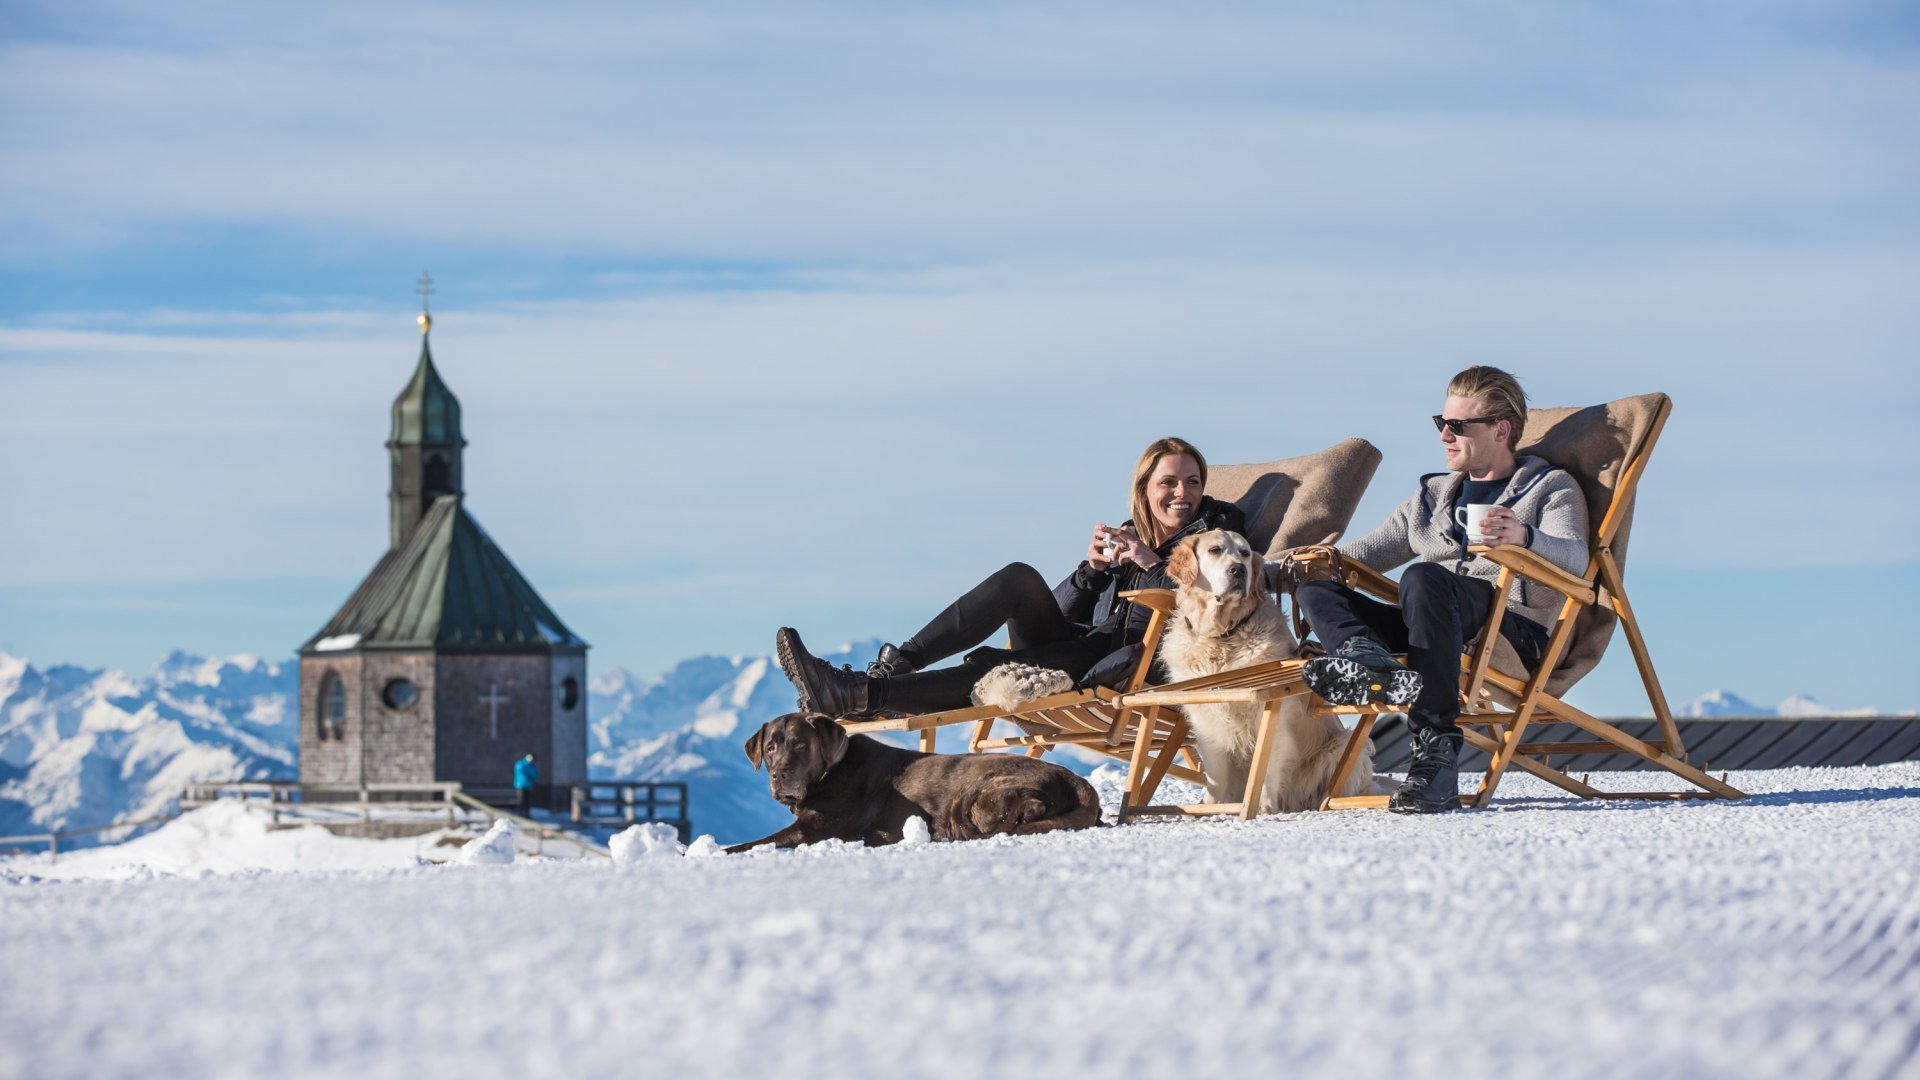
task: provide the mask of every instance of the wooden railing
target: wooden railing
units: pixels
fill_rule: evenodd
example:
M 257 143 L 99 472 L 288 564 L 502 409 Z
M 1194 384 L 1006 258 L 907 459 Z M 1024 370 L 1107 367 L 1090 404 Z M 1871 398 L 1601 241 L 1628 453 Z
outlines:
M 459 782 L 377 783 L 358 785 L 306 784 L 288 781 L 197 783 L 185 787 L 181 802 L 182 810 L 195 809 L 226 797 L 265 802 L 276 825 L 283 810 L 297 805 L 305 808 L 358 809 L 361 821 L 371 821 L 374 809 L 443 811 L 449 826 L 457 821 L 455 798 L 462 792 Z
M 225 797 L 265 803 L 276 824 L 283 813 L 299 810 L 308 819 L 314 810 L 357 810 L 362 821 L 371 821 L 375 811 L 407 811 L 428 810 L 444 812 L 450 826 L 466 811 L 477 811 L 487 819 L 504 819 L 534 836 L 538 854 L 547 840 L 562 840 L 592 855 L 607 856 L 608 850 L 567 831 L 506 811 L 470 795 L 459 782 L 346 785 L 307 784 L 285 781 L 189 784 L 182 795 L 182 810 L 203 806 Z
M 608 826 L 656 821 L 674 825 L 683 843 L 691 839 L 687 786 L 684 782 L 653 781 L 605 781 L 572 785 L 571 818 L 576 824 Z
M 76 838 L 124 828 L 137 828 L 164 823 L 178 817 L 177 812 L 142 819 L 116 822 L 110 824 L 69 829 L 40 834 L 27 834 L 12 836 L 0 836 L 0 853 L 14 853 L 5 849 L 17 844 L 45 844 L 49 855 L 57 860 L 61 842 Z
M 491 818 L 509 821 L 519 829 L 532 832 L 536 839 L 536 854 L 543 854 L 543 846 L 546 839 L 557 839 L 568 843 L 591 855 L 611 857 L 608 849 L 569 832 L 549 826 L 494 806 L 456 790 L 453 796 L 454 801 L 483 813 Z

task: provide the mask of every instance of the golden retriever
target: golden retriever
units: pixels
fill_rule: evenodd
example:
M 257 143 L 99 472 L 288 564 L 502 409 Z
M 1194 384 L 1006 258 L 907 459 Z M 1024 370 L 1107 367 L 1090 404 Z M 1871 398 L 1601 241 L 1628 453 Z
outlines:
M 1181 541 L 1169 556 L 1166 572 L 1177 585 L 1175 611 L 1162 638 L 1159 659 L 1176 682 L 1293 657 L 1299 649 L 1278 604 L 1266 590 L 1264 560 L 1240 534 L 1216 529 Z M 1316 810 L 1324 797 L 1349 732 L 1332 716 L 1315 716 L 1306 694 L 1282 700 L 1258 813 Z M 1239 801 L 1250 773 L 1261 712 L 1260 705 L 1241 703 L 1193 704 L 1184 707 L 1203 765 L 1210 797 L 1217 802 Z M 1368 746 L 1338 795 L 1378 794 Z

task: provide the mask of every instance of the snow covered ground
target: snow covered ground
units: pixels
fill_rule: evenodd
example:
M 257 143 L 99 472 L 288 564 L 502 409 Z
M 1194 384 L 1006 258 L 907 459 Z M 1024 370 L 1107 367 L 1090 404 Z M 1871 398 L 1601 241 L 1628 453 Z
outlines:
M 1914 1076 L 1920 1073 L 1920 762 L 1868 768 L 1734 774 L 1754 797 L 1741 803 L 1572 803 L 1523 776 L 1510 778 L 1496 810 L 1415 820 L 1373 812 L 1281 816 L 1258 821 L 1160 821 L 1076 834 L 870 850 L 837 846 L 735 857 L 517 861 L 507 866 L 371 863 L 365 850 L 292 834 L 260 835 L 249 844 L 305 843 L 304 873 L 209 864 L 236 821 L 206 823 L 202 855 L 119 880 L 46 880 L 44 856 L 0 862 L 0 1076 L 307 1075 L 346 1076 L 1230 1076 Z M 171 852 L 180 821 L 145 839 Z

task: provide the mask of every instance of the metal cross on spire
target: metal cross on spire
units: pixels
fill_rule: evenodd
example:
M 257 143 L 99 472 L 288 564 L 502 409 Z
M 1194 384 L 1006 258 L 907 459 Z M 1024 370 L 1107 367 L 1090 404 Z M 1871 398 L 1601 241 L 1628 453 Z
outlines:
M 423 333 L 427 333 L 431 329 L 432 320 L 429 310 L 429 298 L 435 291 L 432 287 L 432 279 L 424 269 L 422 274 L 418 280 L 415 292 L 422 297 L 422 311 L 417 320 Z

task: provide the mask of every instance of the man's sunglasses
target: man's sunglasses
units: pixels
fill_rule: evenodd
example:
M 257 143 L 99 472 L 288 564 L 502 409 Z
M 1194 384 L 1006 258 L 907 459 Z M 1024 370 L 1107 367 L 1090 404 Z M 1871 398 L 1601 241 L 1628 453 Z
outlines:
M 1432 419 L 1437 430 L 1449 430 L 1458 437 L 1465 434 L 1466 424 L 1497 423 L 1500 418 L 1484 417 L 1461 419 L 1447 418 L 1440 415 L 1434 415 Z

